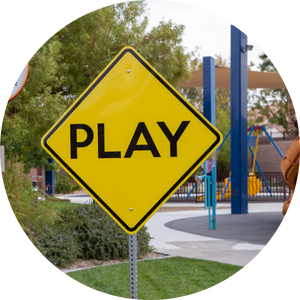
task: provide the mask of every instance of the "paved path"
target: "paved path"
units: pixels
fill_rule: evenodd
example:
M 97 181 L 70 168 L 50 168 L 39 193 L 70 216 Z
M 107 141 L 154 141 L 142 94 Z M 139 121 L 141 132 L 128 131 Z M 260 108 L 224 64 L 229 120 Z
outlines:
M 282 203 L 270 203 L 266 204 L 260 203 L 255 204 L 249 203 L 249 215 L 231 215 L 231 209 L 217 209 L 216 212 L 217 221 L 216 230 L 208 230 L 208 219 L 206 210 L 181 212 L 158 213 L 153 216 L 146 224 L 149 234 L 155 238 L 149 242 L 160 252 L 177 256 L 181 256 L 222 262 L 249 268 L 266 252 L 270 244 L 268 241 L 277 236 L 278 231 L 282 229 Z M 274 227 L 267 226 L 265 230 L 267 241 L 261 238 L 256 225 L 246 226 L 246 220 L 255 219 L 260 221 L 260 224 L 267 223 L 270 221 L 271 216 Z M 237 236 L 238 228 L 243 228 L 244 235 L 248 234 L 248 238 L 244 237 L 241 231 Z M 232 228 L 231 222 L 234 223 L 235 230 L 229 230 L 230 226 Z M 267 215 L 271 212 L 275 212 L 275 214 Z M 253 237 L 249 242 L 249 236 Z M 222 227 L 225 221 L 226 226 Z M 278 220 L 275 219 L 277 214 Z
M 218 207 L 224 209 L 217 209 L 217 230 L 208 230 L 207 210 L 197 210 L 173 212 L 161 212 L 157 213 L 146 223 L 149 233 L 153 238 L 150 243 L 155 247 L 158 252 L 178 256 L 193 258 L 204 259 L 226 263 L 243 266 L 250 262 L 263 248 L 280 224 L 281 219 L 282 203 L 249 203 L 249 215 L 231 215 L 230 203 L 218 203 Z M 86 194 L 81 195 L 74 195 L 64 196 L 60 197 L 70 199 L 72 203 L 91 203 L 92 198 Z M 165 203 L 163 207 L 176 207 L 180 206 L 203 207 L 203 203 Z

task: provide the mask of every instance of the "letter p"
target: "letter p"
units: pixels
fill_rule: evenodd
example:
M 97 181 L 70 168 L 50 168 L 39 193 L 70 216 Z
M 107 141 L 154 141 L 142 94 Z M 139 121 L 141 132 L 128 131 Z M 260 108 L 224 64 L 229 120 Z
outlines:
M 84 124 L 71 124 L 70 127 L 71 148 L 71 159 L 77 159 L 77 148 L 82 147 L 86 147 L 92 143 L 94 137 L 93 130 L 88 125 Z M 77 130 L 80 129 L 81 129 L 86 131 L 87 135 L 86 139 L 84 141 L 80 142 L 77 141 Z

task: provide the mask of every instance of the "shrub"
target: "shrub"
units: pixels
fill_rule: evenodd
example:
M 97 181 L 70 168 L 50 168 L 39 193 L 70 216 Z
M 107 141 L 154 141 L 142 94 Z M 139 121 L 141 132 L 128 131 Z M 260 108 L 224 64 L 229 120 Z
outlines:
M 55 227 L 39 235 L 38 238 L 39 241 L 38 248 L 48 260 L 56 266 L 61 267 L 66 267 L 73 263 L 77 260 L 80 255 L 80 245 L 71 231 L 63 227 Z
M 55 225 L 48 228 L 43 233 L 39 232 L 37 236 L 37 247 L 51 263 L 58 267 L 65 267 L 71 264 L 78 259 L 96 259 L 100 260 L 123 259 L 128 258 L 128 236 L 107 214 L 100 206 L 93 204 L 86 204 L 76 208 L 63 208 L 59 214 L 61 216 L 56 221 Z M 154 250 L 149 246 L 150 236 L 145 226 L 137 233 L 138 245 L 138 256 L 140 257 L 145 254 Z
M 128 258 L 128 235 L 120 227 L 100 206 L 94 204 L 92 205 L 83 205 L 78 208 L 70 210 L 67 209 L 62 211 L 62 220 L 64 224 L 68 226 L 69 229 L 75 232 L 76 238 L 80 241 L 81 247 L 81 256 L 85 259 L 97 259 L 101 260 L 118 259 L 123 259 Z M 141 256 L 154 250 L 149 246 L 150 236 L 145 227 L 144 227 L 137 233 L 138 245 L 138 256 Z
M 81 188 L 79 184 L 75 182 L 76 183 L 74 183 L 72 178 L 67 174 L 60 174 L 59 171 L 56 171 L 55 174 L 55 193 L 64 194 L 71 193 L 77 190 L 80 190 Z
M 25 174 L 23 164 L 14 162 L 13 160 L 8 160 L 6 163 L 6 167 L 3 179 L 9 201 L 16 217 L 25 233 L 36 246 L 38 245 L 37 236 L 39 233 L 44 231 L 50 226 L 54 224 L 57 217 L 53 202 L 43 201 L 38 200 L 39 194 L 33 190 L 30 178 Z
M 63 208 L 59 213 L 54 209 L 55 201 L 48 201 L 38 200 L 39 194 L 33 190 L 30 179 L 24 173 L 22 164 L 16 163 L 9 161 L 6 166 L 6 171 L 4 175 L 4 182 L 9 200 L 13 210 L 20 224 L 27 235 L 33 243 L 51 263 L 58 267 L 65 267 L 71 264 L 78 259 L 97 259 L 101 260 L 120 259 L 124 259 L 128 258 L 128 236 L 106 212 L 97 204 L 88 204 L 73 208 Z M 138 243 L 138 257 L 154 250 L 149 246 L 150 236 L 145 226 L 137 233 Z

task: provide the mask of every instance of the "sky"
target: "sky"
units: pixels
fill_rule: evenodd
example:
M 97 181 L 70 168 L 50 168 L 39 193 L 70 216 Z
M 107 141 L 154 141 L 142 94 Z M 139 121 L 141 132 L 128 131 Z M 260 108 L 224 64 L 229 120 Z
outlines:
M 163 19 L 166 21 L 171 20 L 177 24 L 181 24 L 185 26 L 183 40 L 183 44 L 187 49 L 188 52 L 194 51 L 195 47 L 200 47 L 200 53 L 201 59 L 205 56 L 211 56 L 220 55 L 228 61 L 230 61 L 230 23 L 212 13 L 194 6 L 188 5 L 182 3 L 151 0 L 146 0 L 149 10 L 149 27 L 157 26 L 158 23 Z M 255 43 L 253 39 L 248 36 L 248 44 L 254 46 L 252 51 L 248 51 L 248 64 L 252 61 L 255 65 L 250 69 L 254 70 L 258 70 L 258 66 L 261 61 L 258 56 L 264 52 Z

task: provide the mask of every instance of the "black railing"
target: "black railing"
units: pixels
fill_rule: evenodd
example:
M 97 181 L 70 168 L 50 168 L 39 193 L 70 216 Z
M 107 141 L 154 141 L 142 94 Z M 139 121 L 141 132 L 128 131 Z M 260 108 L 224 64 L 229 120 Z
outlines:
M 283 202 L 289 199 L 291 192 L 288 185 L 284 179 L 282 173 L 266 173 L 262 175 L 258 173 L 253 176 L 249 175 L 248 178 L 248 200 L 251 201 L 263 201 L 261 202 L 274 201 Z M 167 202 L 195 202 L 204 201 L 205 188 L 204 179 L 201 183 L 194 180 L 189 179 L 186 183 L 181 186 L 172 196 Z M 226 190 L 225 189 L 229 178 L 229 174 L 223 173 L 219 173 L 217 176 L 217 201 L 226 202 L 231 201 L 231 182 L 228 186 Z

